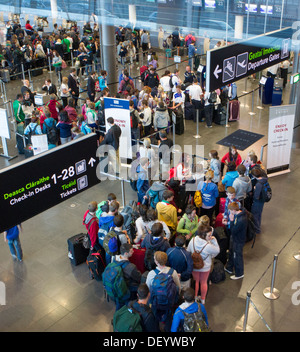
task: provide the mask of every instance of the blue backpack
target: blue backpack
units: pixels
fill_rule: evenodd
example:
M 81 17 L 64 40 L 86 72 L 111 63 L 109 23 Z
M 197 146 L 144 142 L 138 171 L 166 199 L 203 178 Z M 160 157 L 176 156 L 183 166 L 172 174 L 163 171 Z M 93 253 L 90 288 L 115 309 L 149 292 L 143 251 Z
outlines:
M 156 276 L 154 278 L 151 286 L 151 290 L 150 303 L 158 310 L 164 311 L 168 311 L 172 309 L 178 299 L 178 289 L 174 281 L 172 276 L 174 269 L 170 268 L 169 272 L 167 274 L 161 272 L 157 269 L 155 269 Z

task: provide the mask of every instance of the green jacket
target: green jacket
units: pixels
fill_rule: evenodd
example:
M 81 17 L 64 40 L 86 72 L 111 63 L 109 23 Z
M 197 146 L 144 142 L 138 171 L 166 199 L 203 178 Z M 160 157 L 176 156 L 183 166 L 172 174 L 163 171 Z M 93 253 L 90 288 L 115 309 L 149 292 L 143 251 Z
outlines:
M 22 104 L 17 100 L 16 99 L 13 103 L 13 107 L 14 115 L 15 118 L 18 123 L 23 122 L 24 122 L 25 118 L 25 116 L 24 112 L 22 108 Z
M 177 228 L 177 232 L 182 234 L 185 235 L 192 233 L 193 236 L 197 230 L 198 226 L 198 216 L 196 215 L 193 221 L 190 221 L 186 213 L 183 216 L 178 223 Z

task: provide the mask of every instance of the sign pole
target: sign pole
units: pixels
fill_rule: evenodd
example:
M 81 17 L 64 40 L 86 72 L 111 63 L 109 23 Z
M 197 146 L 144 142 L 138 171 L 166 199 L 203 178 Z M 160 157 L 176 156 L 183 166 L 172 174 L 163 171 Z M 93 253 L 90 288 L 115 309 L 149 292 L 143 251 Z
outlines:
M 197 133 L 195 136 L 194 134 L 194 138 L 198 139 L 201 138 L 201 135 L 199 135 L 199 109 L 196 109 L 196 119 L 197 129 Z

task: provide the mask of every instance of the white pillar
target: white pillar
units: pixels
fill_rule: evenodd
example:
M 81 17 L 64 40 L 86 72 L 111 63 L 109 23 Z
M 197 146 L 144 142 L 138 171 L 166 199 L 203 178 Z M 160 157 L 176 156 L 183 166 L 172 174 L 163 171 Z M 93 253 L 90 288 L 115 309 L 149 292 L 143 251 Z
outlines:
M 243 27 L 244 17 L 239 15 L 236 15 L 235 18 L 235 38 L 240 39 L 244 38 L 243 37 Z
M 51 6 L 51 12 L 53 23 L 53 24 L 57 22 L 57 12 L 58 14 L 57 5 L 57 0 L 50 0 Z
M 132 28 L 134 28 L 136 24 L 136 6 L 134 5 L 128 5 L 129 7 L 129 22 L 132 26 Z

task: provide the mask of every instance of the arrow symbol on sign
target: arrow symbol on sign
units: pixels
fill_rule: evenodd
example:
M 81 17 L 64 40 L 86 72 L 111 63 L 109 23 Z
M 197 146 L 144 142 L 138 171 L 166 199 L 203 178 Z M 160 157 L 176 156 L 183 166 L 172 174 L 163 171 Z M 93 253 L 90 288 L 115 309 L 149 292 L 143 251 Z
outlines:
M 219 69 L 219 65 L 217 65 L 214 71 L 214 74 L 217 80 L 219 77 L 219 75 L 218 74 L 222 72 L 222 69 Z
M 90 165 L 91 165 L 92 168 L 94 164 L 95 161 L 96 163 L 96 160 L 95 159 L 91 157 L 91 158 L 88 163 Z

